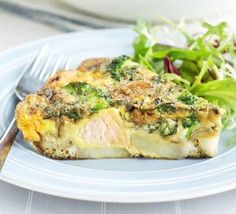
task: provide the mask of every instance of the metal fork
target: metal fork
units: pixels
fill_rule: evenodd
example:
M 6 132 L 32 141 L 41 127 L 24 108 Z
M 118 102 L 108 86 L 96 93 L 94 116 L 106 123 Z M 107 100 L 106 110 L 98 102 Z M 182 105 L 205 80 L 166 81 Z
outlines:
M 36 57 L 32 62 L 32 63 L 27 66 L 20 76 L 17 82 L 15 89 L 15 93 L 19 100 L 23 100 L 27 94 L 36 92 L 43 84 L 46 80 L 56 72 L 59 67 L 61 63 L 62 57 L 60 56 L 56 56 L 50 52 L 46 46 L 42 48 L 42 49 Z M 1 171 L 7 156 L 18 132 L 15 119 L 14 117 L 9 126 L 6 130 L 2 136 L 0 140 L 0 171 Z M 63 69 L 67 69 L 69 61 L 64 63 Z

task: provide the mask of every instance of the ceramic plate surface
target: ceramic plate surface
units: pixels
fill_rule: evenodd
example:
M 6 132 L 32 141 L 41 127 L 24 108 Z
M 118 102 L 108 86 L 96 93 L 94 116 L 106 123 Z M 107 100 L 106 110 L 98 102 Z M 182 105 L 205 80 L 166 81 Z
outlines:
M 218 156 L 211 159 L 160 160 L 142 159 L 117 159 L 95 160 L 61 161 L 49 159 L 33 151 L 22 139 L 19 135 L 11 150 L 5 165 L 1 173 L 0 178 L 10 183 L 26 188 L 54 195 L 71 198 L 96 201 L 119 202 L 152 202 L 178 200 L 208 195 L 232 189 L 236 186 L 236 150 L 225 147 L 228 133 L 223 133 L 220 139 L 220 147 Z M 61 54 L 71 58 L 71 67 L 75 67 L 84 59 L 92 57 L 106 57 L 117 56 L 123 54 L 131 54 L 131 46 L 134 35 L 130 30 L 122 29 L 106 30 L 67 34 L 40 40 L 20 46 L 0 54 L 0 98 L 1 102 L 0 111 L 0 130 L 3 131 L 7 126 L 13 116 L 14 111 L 14 107 L 17 101 L 14 95 L 13 90 L 16 80 L 22 71 L 24 67 L 34 56 L 44 44 L 49 44 L 52 49 Z

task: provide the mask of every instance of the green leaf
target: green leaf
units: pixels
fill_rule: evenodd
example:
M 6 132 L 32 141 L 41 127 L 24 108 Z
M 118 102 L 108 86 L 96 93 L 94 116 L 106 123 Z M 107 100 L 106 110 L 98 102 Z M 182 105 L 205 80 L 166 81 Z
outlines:
M 189 45 L 190 45 L 195 41 L 194 37 L 187 32 L 181 28 L 175 23 L 169 19 L 166 18 L 162 16 L 156 16 L 165 23 L 171 26 L 177 30 L 178 32 L 182 33 L 182 34 L 186 39 Z
M 203 52 L 192 50 L 191 50 L 180 48 L 173 47 L 160 44 L 155 44 L 152 48 L 153 56 L 154 58 L 161 59 L 167 56 L 171 57 L 174 59 L 186 60 L 195 61 L 202 58 L 205 59 L 211 54 L 208 52 Z
M 149 49 L 152 45 L 152 40 L 151 25 L 148 23 L 143 21 L 139 21 L 135 27 L 134 28 L 134 29 L 138 35 L 135 39 L 133 43 L 134 55 L 134 60 L 137 61 L 139 60 L 139 55 L 144 56 Z
M 181 74 L 182 78 L 187 80 L 188 82 L 193 83 L 195 79 L 195 76 L 199 74 L 200 70 L 196 63 L 192 61 L 184 60 L 186 61 L 183 61 L 179 69 Z
M 211 34 L 216 35 L 221 39 L 225 39 L 227 37 L 226 30 L 227 24 L 226 22 L 222 22 L 216 25 L 212 25 L 206 22 L 203 22 L 202 25 L 206 30 L 207 28 L 207 32 L 204 34 L 204 38 L 205 37 Z
M 173 46 L 157 43 L 153 45 L 151 49 L 152 49 L 153 53 L 154 52 L 169 51 L 175 49 L 176 49 L 178 48 Z
M 139 55 L 140 62 L 139 63 L 146 68 L 152 70 L 150 71 L 155 71 L 155 69 L 154 68 L 148 60 L 148 59 L 144 57 L 141 55 Z
M 203 39 L 204 38 L 198 37 L 196 40 L 197 45 L 197 49 L 200 51 L 206 52 L 207 51 L 208 51 L 207 47 L 204 42 Z
M 202 67 L 199 74 L 196 78 L 196 79 L 193 84 L 191 88 L 192 91 L 197 85 L 201 84 L 201 82 L 208 69 L 208 65 L 207 61 L 205 61 L 202 63 Z
M 183 84 L 187 89 L 190 85 L 190 82 L 187 80 L 178 75 L 171 73 L 166 73 L 162 75 L 163 79 L 168 80 L 174 81 L 175 82 L 179 84 L 183 83 Z
M 236 85 L 236 81 L 231 79 L 226 79 L 222 80 L 217 80 L 211 81 L 207 83 L 201 83 L 192 88 L 191 92 L 196 95 L 202 97 L 206 99 L 210 102 L 219 106 L 226 110 L 226 117 L 231 117 L 235 115 L 236 113 Z

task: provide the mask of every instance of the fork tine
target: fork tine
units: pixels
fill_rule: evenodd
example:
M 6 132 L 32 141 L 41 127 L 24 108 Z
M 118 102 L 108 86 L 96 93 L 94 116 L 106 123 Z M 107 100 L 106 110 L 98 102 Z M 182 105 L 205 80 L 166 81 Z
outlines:
M 57 72 L 59 68 L 67 70 L 69 67 L 70 63 L 70 59 L 64 61 L 63 66 L 61 66 L 61 62 L 63 57 L 60 55 L 55 57 L 55 54 L 51 52 L 47 53 L 47 55 L 45 55 L 45 53 L 48 49 L 47 45 L 46 47 L 43 47 L 42 52 L 41 50 L 36 60 L 34 61 L 31 75 L 32 75 L 37 78 L 40 82 L 46 82 L 49 77 L 54 75 Z M 50 66 L 50 65 L 52 61 L 54 61 L 53 66 Z M 44 61 L 42 64 L 42 60 L 44 59 Z M 55 58 L 55 60 L 52 59 Z
M 65 58 L 61 56 L 61 58 L 62 58 L 64 59 L 60 61 L 63 61 L 60 63 L 59 70 L 68 70 L 69 68 L 70 63 L 70 59 L 66 58 Z
M 54 74 L 57 70 L 60 64 L 61 58 L 61 56 L 57 57 L 55 61 L 54 66 L 53 65 L 49 71 L 48 69 L 46 73 L 45 71 L 44 74 L 42 76 L 42 81 L 45 82 L 46 82 L 48 78 Z M 49 57 L 51 58 L 54 56 L 52 55 Z
M 70 64 L 71 64 L 71 60 L 69 59 L 68 58 L 67 63 L 66 61 L 64 68 L 65 66 L 65 70 L 69 70 Z
M 48 71 L 48 69 L 50 66 L 51 61 L 52 57 L 53 56 L 49 54 L 45 63 L 43 67 L 38 74 L 38 76 L 39 82 L 40 80 L 42 82 L 45 78 L 44 79 L 45 75 L 47 75 Z
M 62 57 L 63 56 L 59 55 L 56 61 L 54 66 L 49 75 L 49 76 L 53 76 L 58 70 Z
M 29 74 L 33 75 L 35 72 L 37 68 L 38 70 L 38 66 L 41 61 L 42 60 L 45 53 L 48 49 L 48 45 L 45 45 L 40 51 L 36 58 L 35 59 L 32 63 L 32 68 L 29 73 Z
M 19 82 L 26 73 L 29 75 L 32 75 L 33 76 L 34 71 L 38 66 L 38 65 L 41 60 L 43 55 L 48 48 L 48 45 L 44 45 L 43 47 L 35 57 L 32 62 L 25 67 L 23 71 L 18 78 L 17 82 L 16 80 L 16 85 L 20 84 L 19 83 Z

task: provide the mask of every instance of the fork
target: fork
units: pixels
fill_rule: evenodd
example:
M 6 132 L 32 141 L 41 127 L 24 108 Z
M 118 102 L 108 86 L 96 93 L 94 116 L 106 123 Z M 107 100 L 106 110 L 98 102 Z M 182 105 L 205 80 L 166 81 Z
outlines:
M 35 58 L 24 70 L 20 76 L 17 82 L 15 89 L 15 93 L 19 100 L 24 100 L 25 96 L 31 93 L 35 93 L 45 82 L 46 80 L 56 72 L 60 65 L 63 56 L 55 56 L 55 54 L 50 53 L 47 46 L 44 46 Z M 5 161 L 12 145 L 13 145 L 16 136 L 18 132 L 15 119 L 14 117 L 9 126 L 6 130 L 2 136 L 0 140 L 0 172 L 3 167 Z M 64 64 L 63 68 L 67 70 L 69 61 Z

